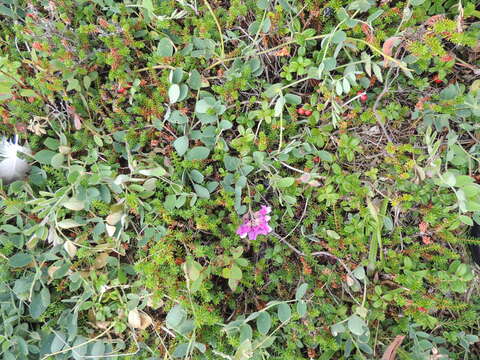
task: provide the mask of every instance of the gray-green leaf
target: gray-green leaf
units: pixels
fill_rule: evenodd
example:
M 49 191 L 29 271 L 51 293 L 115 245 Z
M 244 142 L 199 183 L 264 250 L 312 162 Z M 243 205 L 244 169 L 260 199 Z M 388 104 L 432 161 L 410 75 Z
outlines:
M 204 147 L 200 146 L 199 147 L 195 147 L 189 150 L 185 157 L 188 160 L 203 160 L 207 158 L 210 152 L 209 148 Z

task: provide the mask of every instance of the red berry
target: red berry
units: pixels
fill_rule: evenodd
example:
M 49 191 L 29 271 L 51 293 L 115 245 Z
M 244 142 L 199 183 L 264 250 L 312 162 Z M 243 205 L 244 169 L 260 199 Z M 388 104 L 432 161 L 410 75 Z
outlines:
M 121 94 L 125 93 L 126 89 L 122 87 L 123 88 L 120 88 L 116 91 Z
M 432 79 L 435 83 L 439 84 L 443 83 L 443 79 L 442 81 L 438 76 L 438 74 L 434 75 Z
M 425 312 L 426 314 L 427 310 L 427 309 L 423 307 L 418 307 L 418 309 L 417 307 L 418 311 Z
M 368 100 L 368 95 L 363 91 L 361 90 L 356 93 L 359 95 L 360 95 L 360 100 L 363 104 L 364 103 Z
M 313 113 L 312 112 L 311 110 L 305 110 L 305 116 L 309 116 Z
M 300 107 L 297 111 L 298 114 L 301 115 L 305 115 L 305 109 L 301 108 Z
M 27 13 L 26 16 L 31 18 L 35 18 L 35 15 L 31 13 Z

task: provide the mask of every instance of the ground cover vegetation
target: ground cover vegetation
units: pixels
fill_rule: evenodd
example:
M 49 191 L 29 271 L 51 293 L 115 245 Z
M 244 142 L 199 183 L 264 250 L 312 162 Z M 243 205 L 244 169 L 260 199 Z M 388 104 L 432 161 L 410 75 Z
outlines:
M 480 13 L 474 0 L 304 0 L 89 0 L 0 0 L 0 133 L 31 150 L 16 154 L 31 166 L 25 177 L 0 184 L 0 352 L 3 359 L 322 359 L 480 359 L 478 275 L 467 248 L 480 244 L 466 229 L 480 219 L 478 169 L 480 158 Z

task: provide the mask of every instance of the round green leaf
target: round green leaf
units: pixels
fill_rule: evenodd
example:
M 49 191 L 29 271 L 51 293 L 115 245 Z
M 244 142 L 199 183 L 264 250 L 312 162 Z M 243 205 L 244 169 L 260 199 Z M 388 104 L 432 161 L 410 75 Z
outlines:
M 278 317 L 281 322 L 285 322 L 289 320 L 291 316 L 291 310 L 290 306 L 286 303 L 282 303 L 278 305 L 277 309 Z
M 296 292 L 295 299 L 298 300 L 302 299 L 305 295 L 308 288 L 308 284 L 307 283 L 303 283 L 297 288 Z
M 35 160 L 37 160 L 39 163 L 49 165 L 51 164 L 52 159 L 57 153 L 54 152 L 49 150 L 42 150 L 38 152 L 33 156 Z
M 189 141 L 187 136 L 181 136 L 174 141 L 173 145 L 175 149 L 180 156 L 182 156 L 187 152 L 189 144 Z
M 263 335 L 267 334 L 271 327 L 272 322 L 271 317 L 269 313 L 265 311 L 264 311 L 260 313 L 261 314 L 257 317 L 256 322 L 257 328 L 259 332 Z
M 11 267 L 23 267 L 29 264 L 33 261 L 33 259 L 32 255 L 20 252 L 16 254 L 9 258 L 9 263 Z
M 364 329 L 367 327 L 365 321 L 358 316 L 357 315 L 353 315 L 349 318 L 348 323 L 348 327 L 350 331 L 354 334 L 358 336 L 362 335 L 365 331 Z
M 207 158 L 210 152 L 209 148 L 204 147 L 200 146 L 199 147 L 195 147 L 189 150 L 185 157 L 188 160 L 203 160 Z

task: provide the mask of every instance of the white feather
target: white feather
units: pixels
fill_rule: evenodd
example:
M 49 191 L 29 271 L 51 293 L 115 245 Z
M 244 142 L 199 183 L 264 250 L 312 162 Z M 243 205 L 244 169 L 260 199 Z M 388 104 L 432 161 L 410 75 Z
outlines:
M 14 181 L 24 178 L 26 174 L 30 168 L 29 164 L 23 159 L 18 156 L 18 153 L 30 154 L 30 150 L 26 147 L 18 145 L 18 140 L 16 136 L 14 141 L 9 141 L 4 137 L 0 143 L 0 177 L 3 181 L 3 183 L 8 184 Z

